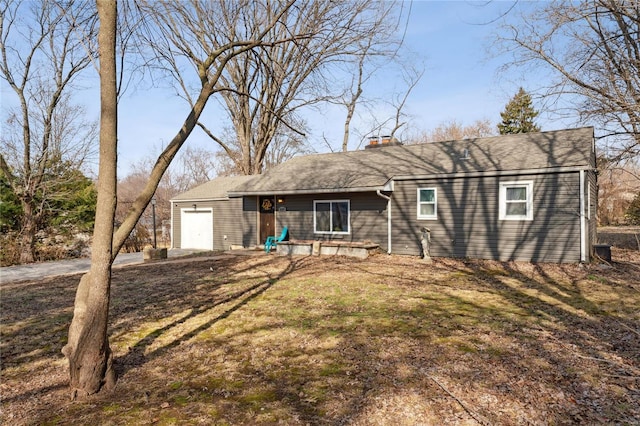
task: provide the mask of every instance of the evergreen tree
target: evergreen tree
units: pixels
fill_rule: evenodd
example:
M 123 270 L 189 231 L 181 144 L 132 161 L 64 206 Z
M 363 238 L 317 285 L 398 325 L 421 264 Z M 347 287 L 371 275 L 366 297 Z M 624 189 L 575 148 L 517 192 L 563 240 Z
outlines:
M 5 233 L 19 230 L 20 218 L 22 211 L 19 200 L 9 183 L 5 175 L 0 170 L 0 232 Z
M 74 232 L 92 232 L 95 217 L 97 198 L 96 188 L 92 180 L 87 177 L 79 170 L 64 166 L 61 162 L 61 168 L 56 171 L 60 174 L 50 179 L 56 183 L 50 186 L 51 193 L 48 197 L 47 207 L 43 216 L 43 226 L 52 228 L 59 232 L 66 230 Z
M 540 113 L 533 108 L 531 96 L 521 87 L 518 92 L 507 104 L 504 111 L 500 113 L 502 120 L 497 126 L 500 134 L 512 134 L 534 132 L 540 131 L 540 127 L 533 121 Z
M 625 216 L 629 224 L 634 225 L 640 225 L 640 192 L 635 197 L 628 209 Z

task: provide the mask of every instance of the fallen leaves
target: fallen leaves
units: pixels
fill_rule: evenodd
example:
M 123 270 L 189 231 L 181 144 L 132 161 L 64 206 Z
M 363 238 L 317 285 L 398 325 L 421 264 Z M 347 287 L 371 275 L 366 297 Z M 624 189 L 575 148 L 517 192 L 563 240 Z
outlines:
M 195 259 L 118 269 L 113 279 L 110 339 L 120 377 L 116 390 L 69 404 L 64 358 L 58 353 L 65 340 L 78 276 L 14 284 L 2 288 L 2 415 L 3 424 L 61 423 L 164 424 L 184 422 L 246 424 L 508 424 L 635 423 L 640 417 L 640 253 L 615 251 L 613 268 L 472 260 L 436 259 L 428 266 L 416 258 L 380 255 L 364 260 L 341 258 L 285 258 L 274 256 L 228 256 L 217 260 Z

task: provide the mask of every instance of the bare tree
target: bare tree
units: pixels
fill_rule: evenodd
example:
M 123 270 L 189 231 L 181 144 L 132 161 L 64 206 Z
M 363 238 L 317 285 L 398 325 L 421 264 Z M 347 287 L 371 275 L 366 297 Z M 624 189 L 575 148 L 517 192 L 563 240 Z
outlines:
M 399 87 L 394 90 L 384 99 L 379 100 L 380 104 L 386 106 L 386 108 L 378 108 L 373 111 L 369 111 L 371 118 L 370 130 L 363 136 L 368 137 L 374 137 L 382 135 L 389 136 L 390 140 L 407 139 L 403 137 L 396 137 L 401 133 L 405 133 L 403 128 L 407 125 L 407 114 L 405 110 L 405 106 L 412 92 L 420 81 L 424 73 L 424 69 L 421 65 L 413 63 L 409 60 L 403 60 L 398 63 L 401 64 L 400 77 L 401 83 L 404 87 Z
M 96 0 L 101 23 L 99 36 L 101 95 L 100 163 L 99 168 L 98 201 L 90 271 L 82 277 L 76 295 L 73 320 L 69 329 L 69 340 L 62 352 L 68 357 L 71 381 L 70 385 L 74 394 L 91 394 L 113 385 L 115 381 L 107 335 L 111 264 L 153 196 L 164 173 L 195 127 L 209 99 L 216 91 L 216 84 L 225 66 L 232 57 L 260 46 L 264 37 L 292 5 L 293 1 L 271 9 L 261 31 L 250 39 L 227 37 L 224 42 L 201 43 L 201 41 L 214 39 L 225 29 L 233 34 L 234 28 L 228 26 L 226 19 L 243 13 L 244 3 L 236 1 L 222 2 L 214 4 L 208 1 L 188 3 L 169 1 L 138 2 L 139 9 L 150 22 L 148 35 L 155 35 L 170 45 L 169 50 L 155 49 L 154 65 L 168 71 L 180 69 L 182 54 L 191 59 L 198 78 L 195 99 L 181 127 L 171 141 L 158 157 L 143 188 L 131 205 L 120 227 L 114 232 L 113 224 L 116 210 L 117 129 L 117 81 L 115 43 L 117 30 L 116 17 L 116 3 L 112 0 Z M 202 32 L 194 26 L 200 17 L 209 19 L 213 16 L 218 18 L 210 32 Z M 153 47 L 161 47 L 153 42 L 153 37 L 147 37 Z M 288 38 L 299 36 L 290 34 Z
M 152 211 L 155 210 L 157 222 L 160 226 L 171 219 L 171 211 L 170 200 L 175 196 L 196 186 L 214 179 L 217 165 L 216 153 L 201 147 L 184 146 L 178 153 L 170 166 L 163 175 L 155 191 L 154 196 L 156 203 L 155 209 L 148 205 L 141 216 L 137 225 L 125 244 L 125 248 L 130 251 L 140 251 L 148 241 L 143 238 L 152 234 L 146 231 L 152 224 Z M 161 151 L 156 151 L 143 158 L 130 166 L 130 171 L 123 177 L 118 179 L 118 196 L 116 214 L 116 225 L 124 221 L 139 193 L 144 189 L 157 157 Z
M 289 127 L 281 126 L 271 140 L 269 147 L 264 157 L 263 162 L 262 171 L 265 171 L 298 155 L 310 154 L 314 151 L 309 145 L 305 136 L 297 130 L 301 130 L 306 133 L 306 126 L 303 120 L 294 120 L 296 130 L 291 130 Z M 215 152 L 215 169 L 218 176 L 233 176 L 245 174 L 242 167 L 242 150 L 240 144 L 235 136 L 234 130 L 229 128 L 225 130 L 221 137 L 227 147 L 227 150 L 220 150 Z
M 544 95 L 554 105 L 559 97 L 569 105 L 569 109 L 578 115 L 583 122 L 597 124 L 610 146 L 601 146 L 607 151 L 607 156 L 616 160 L 638 156 L 640 152 L 640 37 L 640 3 L 636 1 L 604 0 L 586 0 L 578 1 L 563 0 L 542 4 L 538 9 L 513 24 L 505 26 L 499 37 L 503 51 L 511 52 L 515 57 L 508 66 L 518 66 L 545 67 L 555 78 L 550 85 L 542 89 Z
M 0 167 L 20 200 L 23 212 L 21 224 L 20 251 L 20 263 L 33 262 L 35 237 L 49 198 L 59 176 L 50 171 L 62 162 L 68 167 L 80 169 L 91 156 L 98 124 L 88 122 L 81 107 L 73 105 L 69 93 L 81 73 L 91 64 L 96 24 L 95 10 L 92 3 L 82 0 L 61 3 L 52 0 L 28 1 L 1 0 L 0 5 L 0 75 L 13 91 L 18 102 L 18 107 L 8 107 L 6 120 L 0 144 Z
M 401 45 L 401 40 L 395 39 L 392 34 L 395 31 L 380 33 L 384 30 L 393 30 L 387 27 L 371 33 L 360 42 L 359 48 L 352 56 L 354 60 L 346 62 L 348 66 L 352 61 L 353 73 L 350 86 L 346 87 L 344 93 L 331 102 L 345 107 L 346 111 L 343 132 L 342 151 L 347 152 L 351 131 L 351 126 L 357 106 L 361 103 L 366 103 L 362 96 L 366 85 L 381 68 L 388 72 L 390 68 L 389 64 L 396 60 L 398 50 Z
M 216 164 L 215 159 L 215 155 L 213 151 L 202 147 L 192 147 L 188 146 L 180 153 L 177 164 L 168 171 L 171 173 L 170 179 L 167 179 L 165 186 L 176 191 L 172 196 L 185 191 L 194 186 L 208 182 L 215 177 Z
M 305 35 L 285 43 L 273 43 L 234 58 L 230 61 L 219 81 L 221 101 L 228 112 L 234 131 L 233 137 L 226 139 L 209 131 L 202 120 L 199 124 L 211 138 L 221 146 L 242 174 L 256 174 L 263 170 L 270 144 L 282 133 L 299 134 L 293 141 L 305 136 L 305 132 L 297 124 L 298 112 L 305 107 L 326 101 L 341 93 L 343 88 L 338 75 L 344 75 L 344 64 L 356 57 L 362 57 L 360 47 L 369 45 L 371 53 L 381 38 L 388 38 L 397 26 L 398 17 L 393 14 L 398 3 L 367 0 L 340 2 L 328 0 L 320 0 L 311 2 L 298 2 L 266 36 L 268 41 L 283 40 L 293 34 Z M 244 10 L 244 14 L 230 24 L 245 37 L 250 37 L 260 28 L 268 9 L 268 2 L 253 2 Z M 234 147 L 237 143 L 240 149 L 239 157 Z
M 74 399 L 77 393 L 92 394 L 104 387 L 108 389 L 115 385 L 116 376 L 112 364 L 112 355 L 107 336 L 108 315 L 110 298 L 111 265 L 119 248 L 112 248 L 117 194 L 117 81 L 116 57 L 117 3 L 112 0 L 97 0 L 97 9 L 100 22 L 98 40 L 100 63 L 100 100 L 101 106 L 100 129 L 100 149 L 97 206 L 92 246 L 91 266 L 89 272 L 82 277 L 76 293 L 73 319 L 69 329 L 68 341 L 62 351 L 69 361 L 70 385 Z
M 640 163 L 637 158 L 636 161 L 611 162 L 601 156 L 598 160 L 598 167 L 599 171 L 598 182 L 598 221 L 599 225 L 617 225 L 624 224 L 626 220 L 625 213 L 637 194 L 640 193 Z
M 446 121 L 441 123 L 433 129 L 414 138 L 413 143 L 423 143 L 443 141 L 458 140 L 473 138 L 478 138 L 492 136 L 496 134 L 495 126 L 487 119 L 477 120 L 470 125 L 464 125 L 456 120 Z
M 393 117 L 389 120 L 392 124 L 389 134 L 392 140 L 395 139 L 395 136 L 406 123 L 404 108 L 409 97 L 414 88 L 415 88 L 424 74 L 424 69 L 413 66 L 408 66 L 403 69 L 403 80 L 406 85 L 406 90 L 403 92 L 397 93 L 393 96 L 393 100 L 391 104 L 394 110 Z

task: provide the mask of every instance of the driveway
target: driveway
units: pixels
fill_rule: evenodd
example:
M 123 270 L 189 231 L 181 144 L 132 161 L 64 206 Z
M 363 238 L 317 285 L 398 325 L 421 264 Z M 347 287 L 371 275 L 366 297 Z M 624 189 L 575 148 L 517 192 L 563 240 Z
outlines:
M 91 261 L 88 257 L 87 258 L 75 259 L 29 264 L 6 267 L 0 267 L 0 283 L 6 283 L 27 280 L 35 280 L 53 276 L 69 274 L 82 273 L 89 270 Z M 143 252 L 136 253 L 119 253 L 112 265 L 117 266 L 131 265 L 143 263 Z M 198 252 L 198 250 L 176 249 L 168 250 L 168 257 L 179 257 Z

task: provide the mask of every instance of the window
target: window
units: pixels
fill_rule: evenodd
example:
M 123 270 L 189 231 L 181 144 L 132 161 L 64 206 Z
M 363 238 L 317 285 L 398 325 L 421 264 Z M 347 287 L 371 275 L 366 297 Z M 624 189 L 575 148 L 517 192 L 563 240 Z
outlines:
M 314 233 L 327 234 L 348 234 L 350 231 L 350 204 L 348 200 L 336 200 L 326 201 L 314 201 Z
M 500 201 L 499 210 L 499 216 L 500 220 L 533 220 L 533 181 L 522 181 L 520 182 L 501 182 L 499 195 Z
M 437 192 L 436 188 L 418 188 L 417 193 L 417 198 L 418 202 L 417 207 L 417 215 L 418 219 L 431 219 L 429 220 L 437 219 Z

